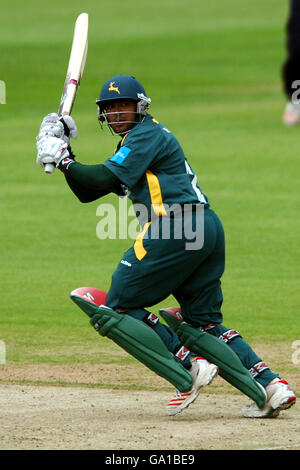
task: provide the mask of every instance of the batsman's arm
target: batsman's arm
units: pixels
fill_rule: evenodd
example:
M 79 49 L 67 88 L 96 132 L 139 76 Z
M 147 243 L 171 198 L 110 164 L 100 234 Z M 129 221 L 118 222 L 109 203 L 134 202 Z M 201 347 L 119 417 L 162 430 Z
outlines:
M 104 196 L 109 193 L 106 191 L 92 190 L 82 186 L 82 185 L 74 180 L 70 175 L 66 174 L 65 173 L 65 178 L 67 183 L 71 190 L 79 200 L 80 202 L 84 203 L 88 203 L 96 200 Z
M 66 180 L 70 188 L 81 202 L 91 202 L 112 192 L 118 195 L 124 195 L 120 180 L 107 168 L 103 164 L 93 165 L 85 165 L 74 161 L 65 168 L 62 165 L 58 167 L 64 172 Z

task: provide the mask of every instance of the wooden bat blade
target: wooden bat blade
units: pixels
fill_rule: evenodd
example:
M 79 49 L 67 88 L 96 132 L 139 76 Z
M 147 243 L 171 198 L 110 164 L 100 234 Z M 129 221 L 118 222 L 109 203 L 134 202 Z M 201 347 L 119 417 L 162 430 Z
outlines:
M 83 13 L 78 16 L 75 24 L 72 47 L 63 91 L 58 113 L 61 117 L 66 114 L 70 114 L 72 109 L 84 70 L 88 48 L 88 13 Z
M 58 114 L 59 116 L 70 115 L 76 96 L 78 90 L 85 66 L 88 48 L 88 23 L 89 19 L 87 13 L 81 13 L 77 18 L 74 29 L 73 39 L 66 77 L 59 107 Z M 49 174 L 53 173 L 55 166 L 51 163 L 45 165 L 45 172 Z

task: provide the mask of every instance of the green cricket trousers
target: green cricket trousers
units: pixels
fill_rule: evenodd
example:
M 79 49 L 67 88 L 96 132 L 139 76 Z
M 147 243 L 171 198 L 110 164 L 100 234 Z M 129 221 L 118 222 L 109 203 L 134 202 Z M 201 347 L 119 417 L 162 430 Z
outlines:
M 223 298 L 221 286 L 221 279 L 225 266 L 225 239 L 222 223 L 214 211 L 207 207 L 193 206 L 194 207 L 171 217 L 157 217 L 145 224 L 143 230 L 132 247 L 125 254 L 113 275 L 110 289 L 107 298 L 106 305 L 115 310 L 125 312 L 139 320 L 145 321 L 157 332 L 171 352 L 175 354 L 182 346 L 178 337 L 171 329 L 162 323 L 146 309 L 166 299 L 169 295 L 173 295 L 181 307 L 184 320 L 193 326 L 207 328 L 207 332 L 221 338 L 235 350 L 246 368 L 252 371 L 254 376 L 264 385 L 270 382 L 275 376 L 237 332 L 221 325 L 223 319 L 221 309 Z M 190 357 L 186 355 L 182 364 L 188 367 Z

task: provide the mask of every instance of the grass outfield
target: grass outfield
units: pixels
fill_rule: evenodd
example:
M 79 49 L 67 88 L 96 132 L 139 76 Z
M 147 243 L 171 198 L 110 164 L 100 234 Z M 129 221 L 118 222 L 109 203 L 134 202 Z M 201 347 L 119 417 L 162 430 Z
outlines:
M 118 348 L 104 338 L 100 340 L 88 324 L 88 318 L 69 300 L 68 293 L 78 286 L 89 285 L 108 290 L 111 276 L 123 253 L 132 244 L 131 240 L 99 240 L 96 235 L 98 201 L 87 205 L 80 204 L 65 185 L 61 174 L 46 176 L 35 164 L 35 139 L 42 117 L 49 112 L 57 110 L 65 76 L 75 17 L 82 11 L 90 13 L 89 51 L 84 76 L 73 114 L 79 129 L 79 139 L 72 144 L 78 159 L 84 163 L 102 162 L 111 155 L 117 141 L 100 133 L 96 117 L 95 101 L 103 81 L 117 73 L 133 74 L 143 83 L 152 100 L 151 113 L 173 131 L 181 143 L 192 166 L 198 175 L 199 183 L 224 223 L 227 240 L 227 267 L 223 280 L 225 325 L 237 329 L 252 343 L 272 344 L 300 340 L 299 251 L 299 169 L 299 129 L 284 128 L 281 119 L 285 103 L 280 75 L 281 66 L 285 57 L 284 30 L 288 4 L 279 0 L 254 0 L 246 5 L 238 0 L 191 0 L 186 4 L 178 0 L 126 1 L 102 2 L 89 0 L 72 3 L 54 0 L 49 5 L 33 0 L 25 2 L 12 0 L 0 9 L 0 79 L 6 82 L 6 105 L 0 105 L 1 186 L 0 191 L 1 223 L 1 293 L 0 338 L 6 345 L 7 364 L 60 364 L 112 362 L 133 363 L 133 359 L 123 355 Z M 175 301 L 171 298 L 152 309 L 156 313 L 161 305 L 171 305 Z M 103 201 L 118 204 L 117 197 L 107 196 Z

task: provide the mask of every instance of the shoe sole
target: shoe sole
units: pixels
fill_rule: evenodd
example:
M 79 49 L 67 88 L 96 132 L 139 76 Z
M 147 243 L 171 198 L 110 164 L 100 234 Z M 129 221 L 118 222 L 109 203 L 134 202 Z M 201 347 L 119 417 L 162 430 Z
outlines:
M 292 407 L 296 402 L 296 397 L 289 397 L 286 402 L 281 403 L 279 406 L 273 408 L 272 412 L 266 417 L 276 417 L 279 415 L 280 411 L 283 411 Z
M 218 367 L 213 364 L 209 364 L 211 365 L 207 367 L 206 372 L 201 375 L 201 381 L 198 382 L 198 384 L 196 380 L 195 386 L 196 390 L 182 405 L 171 407 L 167 407 L 167 415 L 171 416 L 175 415 L 179 413 L 185 409 L 192 403 L 195 401 L 198 396 L 200 392 L 201 388 L 210 384 L 217 374 L 218 372 Z
M 286 401 L 281 403 L 277 405 L 273 404 L 268 412 L 264 416 L 258 415 L 259 411 L 253 413 L 248 415 L 247 414 L 243 414 L 244 417 L 249 418 L 262 418 L 260 419 L 269 418 L 275 418 L 279 415 L 280 411 L 283 411 L 292 407 L 296 402 L 296 397 L 288 397 Z

